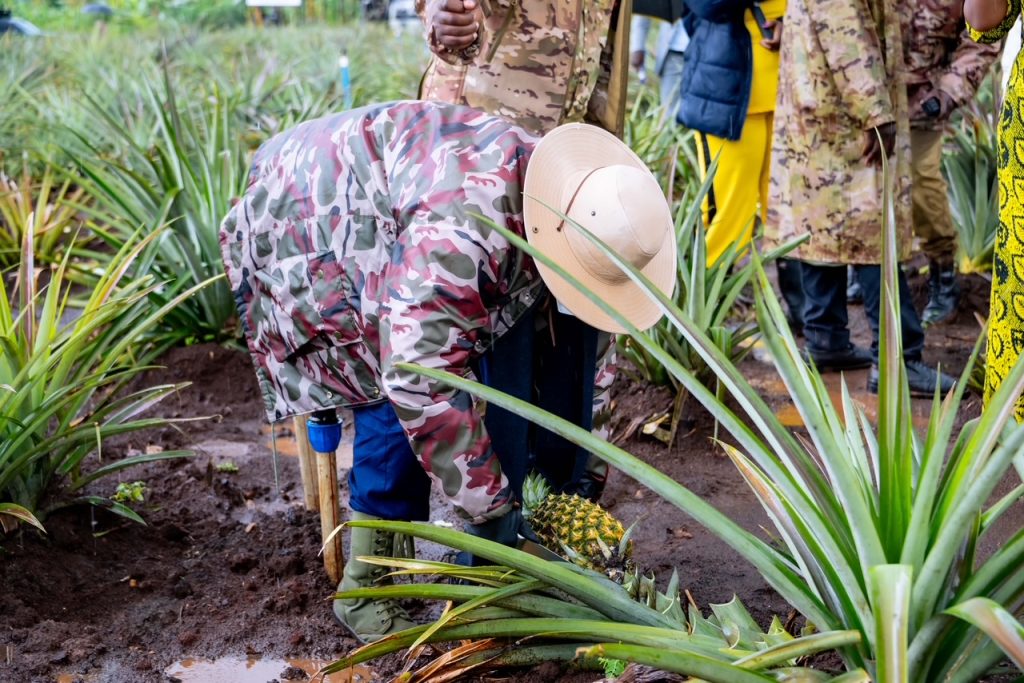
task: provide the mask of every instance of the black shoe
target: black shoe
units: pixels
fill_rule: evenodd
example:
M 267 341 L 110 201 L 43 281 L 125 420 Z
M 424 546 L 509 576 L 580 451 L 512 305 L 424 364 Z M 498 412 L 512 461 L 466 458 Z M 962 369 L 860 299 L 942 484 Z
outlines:
M 605 482 L 599 481 L 593 477 L 586 474 L 579 479 L 579 481 L 572 485 L 567 486 L 563 492 L 568 495 L 577 495 L 582 498 L 595 503 L 599 500 L 604 489 Z
M 805 361 L 811 360 L 819 371 L 844 371 L 870 367 L 874 361 L 872 353 L 867 349 L 851 344 L 844 350 L 820 351 L 809 351 L 805 349 L 800 352 Z
M 960 290 L 957 280 L 955 266 L 940 266 L 933 261 L 929 268 L 929 299 L 922 315 L 921 322 L 925 327 L 949 321 L 955 317 L 960 298 Z
M 933 397 L 938 382 L 940 395 L 945 396 L 954 386 L 956 382 L 955 378 L 940 372 L 919 360 L 905 362 L 908 383 L 911 397 L 928 398 Z M 879 371 L 878 366 L 872 366 L 868 379 L 867 388 L 870 393 L 877 394 L 879 386 Z
M 848 271 L 847 300 L 847 304 L 863 304 L 863 290 L 856 273 L 857 271 L 851 267 Z

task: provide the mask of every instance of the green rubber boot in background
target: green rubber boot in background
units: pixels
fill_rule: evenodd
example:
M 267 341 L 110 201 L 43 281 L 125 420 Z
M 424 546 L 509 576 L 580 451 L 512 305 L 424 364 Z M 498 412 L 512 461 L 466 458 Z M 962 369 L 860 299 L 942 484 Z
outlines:
M 404 535 L 366 528 L 350 528 L 351 540 L 349 553 L 342 579 L 336 590 L 340 591 L 390 584 L 392 579 L 386 577 L 389 568 L 360 561 L 356 558 L 362 556 L 389 557 L 413 557 L 411 538 Z M 374 642 L 388 635 L 417 625 L 395 599 L 373 600 L 363 599 L 336 599 L 333 606 L 336 617 L 361 643 Z M 376 520 L 381 519 L 352 510 L 351 520 Z

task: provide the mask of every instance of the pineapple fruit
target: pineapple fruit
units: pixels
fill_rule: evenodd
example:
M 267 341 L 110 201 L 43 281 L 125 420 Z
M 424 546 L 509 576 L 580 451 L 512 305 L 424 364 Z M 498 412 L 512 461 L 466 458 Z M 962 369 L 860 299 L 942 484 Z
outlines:
M 532 474 L 525 481 L 523 491 L 523 511 L 534 532 L 544 545 L 579 566 L 606 574 L 610 578 L 621 584 L 633 570 L 632 547 L 628 532 L 619 521 L 599 505 L 577 495 L 553 494 L 543 476 Z

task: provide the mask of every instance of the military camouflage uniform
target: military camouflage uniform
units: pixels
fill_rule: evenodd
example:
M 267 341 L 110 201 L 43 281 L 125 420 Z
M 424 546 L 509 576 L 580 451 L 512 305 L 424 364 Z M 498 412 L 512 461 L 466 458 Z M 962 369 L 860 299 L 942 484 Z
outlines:
M 485 20 L 475 44 L 461 51 L 448 51 L 436 41 L 428 25 L 427 38 L 434 55 L 423 78 L 420 96 L 425 99 L 464 104 L 510 119 L 532 132 L 543 133 L 564 122 L 587 121 L 621 136 L 624 117 L 628 60 L 628 31 L 632 0 L 489 0 L 493 11 Z M 425 0 L 417 0 L 416 9 L 425 22 Z
M 897 240 L 903 257 L 910 250 L 910 158 L 906 93 L 901 77 L 903 58 L 900 21 L 895 0 L 790 0 L 785 18 L 773 143 L 767 235 L 778 243 L 809 232 L 811 239 L 791 254 L 795 258 L 825 264 L 877 264 L 881 261 L 882 167 L 865 162 L 862 155 L 866 131 L 887 122 L 897 122 L 897 143 L 890 167 L 895 187 Z
M 907 15 L 904 22 L 908 27 L 905 45 L 907 76 L 908 103 L 912 127 L 941 130 L 945 124 L 925 114 L 921 108 L 923 102 L 939 90 L 947 94 L 957 106 L 965 105 L 973 98 L 980 84 L 1001 52 L 1002 40 L 991 44 L 976 43 L 971 37 L 964 20 L 962 0 L 920 0 L 902 5 Z
M 969 102 L 1001 51 L 1001 44 L 980 44 L 972 41 L 964 20 L 962 0 L 922 0 L 914 3 L 904 3 L 905 23 L 908 27 L 905 43 L 909 107 L 911 124 L 913 227 L 925 255 L 939 268 L 953 269 L 956 249 L 956 234 L 949 205 L 948 188 L 942 172 L 942 143 L 949 111 L 941 118 L 924 112 L 923 103 L 942 92 L 952 100 L 953 106 L 961 106 Z
M 466 108 L 423 102 L 402 102 L 368 107 L 307 122 L 270 140 L 257 152 L 247 192 L 225 219 L 221 231 L 223 256 L 271 420 L 331 407 L 391 401 L 420 463 L 464 517 L 476 523 L 506 514 L 513 496 L 471 396 L 396 367 L 410 362 L 469 376 L 471 364 L 546 292 L 532 262 L 473 213 L 522 234 L 522 187 L 526 161 L 537 139 L 503 120 Z

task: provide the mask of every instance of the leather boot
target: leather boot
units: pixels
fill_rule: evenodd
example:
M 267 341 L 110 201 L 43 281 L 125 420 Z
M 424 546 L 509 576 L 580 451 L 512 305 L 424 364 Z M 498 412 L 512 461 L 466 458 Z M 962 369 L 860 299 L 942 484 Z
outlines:
M 929 298 L 921 319 L 923 325 L 928 326 L 948 321 L 955 317 L 960 297 L 960 291 L 956 275 L 956 266 L 951 264 L 943 266 L 933 261 L 929 267 Z
M 356 558 L 362 556 L 387 557 L 411 557 L 411 539 L 406 536 L 375 529 L 361 528 L 352 528 L 349 555 L 338 590 L 342 591 L 390 584 L 391 580 L 386 576 L 389 568 L 360 561 Z M 388 635 L 417 625 L 395 599 L 374 600 L 361 598 L 357 599 L 336 599 L 333 604 L 335 616 L 361 643 L 374 642 Z M 376 520 L 380 518 L 352 511 L 352 520 Z

